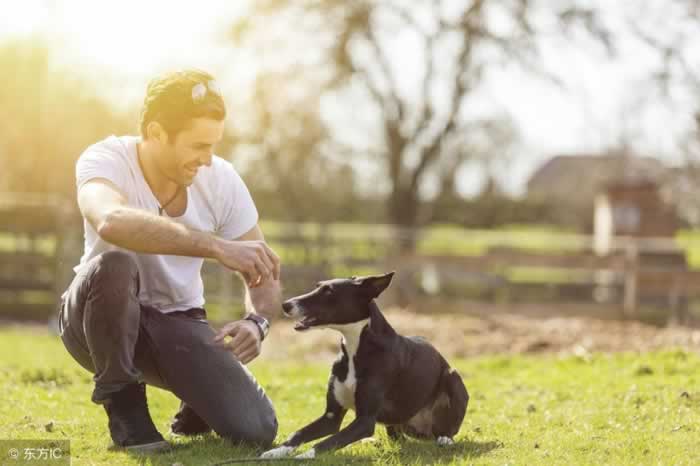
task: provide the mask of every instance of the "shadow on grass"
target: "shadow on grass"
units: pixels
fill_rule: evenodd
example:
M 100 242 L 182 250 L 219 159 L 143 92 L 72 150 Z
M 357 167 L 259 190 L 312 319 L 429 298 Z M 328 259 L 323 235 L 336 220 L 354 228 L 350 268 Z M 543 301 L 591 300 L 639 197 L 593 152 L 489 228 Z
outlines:
M 463 459 L 473 459 L 489 453 L 493 450 L 503 447 L 503 443 L 499 441 L 483 441 L 459 440 L 454 445 L 446 446 L 439 446 L 424 442 L 410 442 L 411 448 L 405 448 L 409 443 L 404 443 L 396 452 L 396 458 L 400 464 L 420 464 L 424 465 L 437 464 Z
M 168 439 L 172 448 L 165 452 L 146 454 L 124 451 L 122 453 L 129 456 L 140 465 L 163 466 L 171 466 L 178 463 L 186 466 L 195 465 L 210 465 L 222 463 L 229 459 L 240 459 L 237 464 L 244 464 L 255 458 L 262 453 L 263 449 L 257 449 L 253 447 L 233 444 L 226 440 L 211 434 L 175 440 Z
M 342 450 L 312 459 L 281 458 L 273 460 L 265 460 L 258 458 L 263 450 L 250 447 L 233 445 L 229 442 L 213 436 L 207 436 L 197 439 L 192 439 L 186 443 L 173 444 L 172 449 L 167 452 L 148 455 L 125 452 L 140 464 L 158 466 L 171 466 L 175 464 L 218 466 L 241 464 L 273 464 L 277 465 L 294 464 L 369 464 L 373 463 L 414 464 L 430 465 L 477 458 L 503 446 L 500 441 L 483 441 L 461 440 L 450 446 L 441 447 L 429 442 L 408 440 L 389 444 L 389 448 L 379 445 L 370 452 L 349 452 Z

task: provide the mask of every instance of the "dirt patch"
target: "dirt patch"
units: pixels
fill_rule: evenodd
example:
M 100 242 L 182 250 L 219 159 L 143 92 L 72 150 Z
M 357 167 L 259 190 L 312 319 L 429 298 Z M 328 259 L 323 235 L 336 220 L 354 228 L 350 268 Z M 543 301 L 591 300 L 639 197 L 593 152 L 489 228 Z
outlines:
M 554 352 L 586 353 L 591 352 L 645 351 L 663 348 L 677 347 L 700 350 L 700 330 L 683 327 L 657 327 L 638 322 L 582 317 L 556 317 L 526 316 L 509 313 L 496 313 L 491 316 L 475 316 L 455 314 L 440 314 L 430 315 L 397 309 L 392 309 L 385 312 L 386 317 L 401 334 L 425 336 L 447 357 L 465 357 L 483 354 L 504 353 L 508 354 Z M 302 333 L 295 332 L 289 322 L 281 320 L 275 322 L 263 352 L 266 359 L 282 359 L 291 357 L 309 360 L 334 358 L 338 351 L 339 334 L 331 330 L 319 330 Z
M 554 316 L 534 311 L 513 313 L 505 309 L 487 308 L 481 307 L 479 312 L 443 313 L 432 314 L 395 308 L 385 310 L 384 314 L 398 332 L 404 335 L 419 335 L 425 337 L 448 358 L 473 356 L 482 354 L 563 353 L 583 354 L 591 352 L 647 351 L 664 348 L 683 348 L 700 352 L 700 330 L 681 326 L 658 327 L 636 321 L 574 315 Z M 340 334 L 331 330 L 316 330 L 300 333 L 293 330 L 292 321 L 281 319 L 274 321 L 271 332 L 263 347 L 264 359 L 278 360 L 292 358 L 299 360 L 333 360 L 339 351 Z M 47 333 L 47 324 L 30 324 L 0 319 L 0 326 L 40 334 Z

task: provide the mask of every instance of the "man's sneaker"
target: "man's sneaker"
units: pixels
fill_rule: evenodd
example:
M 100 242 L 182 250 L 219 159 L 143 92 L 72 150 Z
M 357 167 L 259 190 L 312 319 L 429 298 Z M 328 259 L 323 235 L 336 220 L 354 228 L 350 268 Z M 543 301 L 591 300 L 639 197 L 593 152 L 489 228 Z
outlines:
M 176 413 L 171 425 L 170 433 L 174 435 L 179 435 L 190 436 L 209 433 L 212 430 L 210 426 L 189 406 L 183 402 L 181 404 L 180 410 Z
M 124 448 L 128 450 L 146 453 L 161 451 L 171 447 L 157 430 L 148 411 L 145 388 L 145 383 L 133 383 L 126 386 L 120 391 L 110 394 L 108 399 L 103 406 L 109 418 L 109 430 L 115 446 Z

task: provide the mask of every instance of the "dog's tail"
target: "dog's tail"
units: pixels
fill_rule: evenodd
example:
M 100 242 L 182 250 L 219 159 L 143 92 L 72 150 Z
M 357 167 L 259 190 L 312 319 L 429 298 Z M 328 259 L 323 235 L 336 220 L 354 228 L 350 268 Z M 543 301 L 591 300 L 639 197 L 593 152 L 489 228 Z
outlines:
M 457 434 L 466 414 L 469 398 L 468 392 L 459 373 L 453 368 L 448 367 L 443 374 L 442 379 L 443 388 L 447 394 L 449 399 L 449 409 L 447 413 L 449 429 L 451 431 L 446 433 L 451 437 Z

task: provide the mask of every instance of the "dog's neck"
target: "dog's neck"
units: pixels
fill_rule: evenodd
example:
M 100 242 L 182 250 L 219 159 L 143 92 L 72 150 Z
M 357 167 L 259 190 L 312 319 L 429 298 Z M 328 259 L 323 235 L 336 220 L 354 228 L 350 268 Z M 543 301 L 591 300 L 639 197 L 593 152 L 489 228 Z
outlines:
M 342 342 L 349 354 L 355 354 L 359 345 L 361 333 L 366 326 L 370 325 L 370 318 L 368 318 L 357 322 L 346 324 L 331 325 L 330 328 L 339 332 L 343 335 Z
M 342 342 L 350 354 L 354 354 L 359 346 L 361 334 L 365 327 L 369 327 L 376 334 L 391 338 L 396 335 L 395 330 L 384 317 L 379 308 L 373 299 L 368 305 L 369 310 L 368 314 L 368 318 L 357 322 L 346 324 L 338 324 L 327 326 L 339 332 L 344 336 Z

